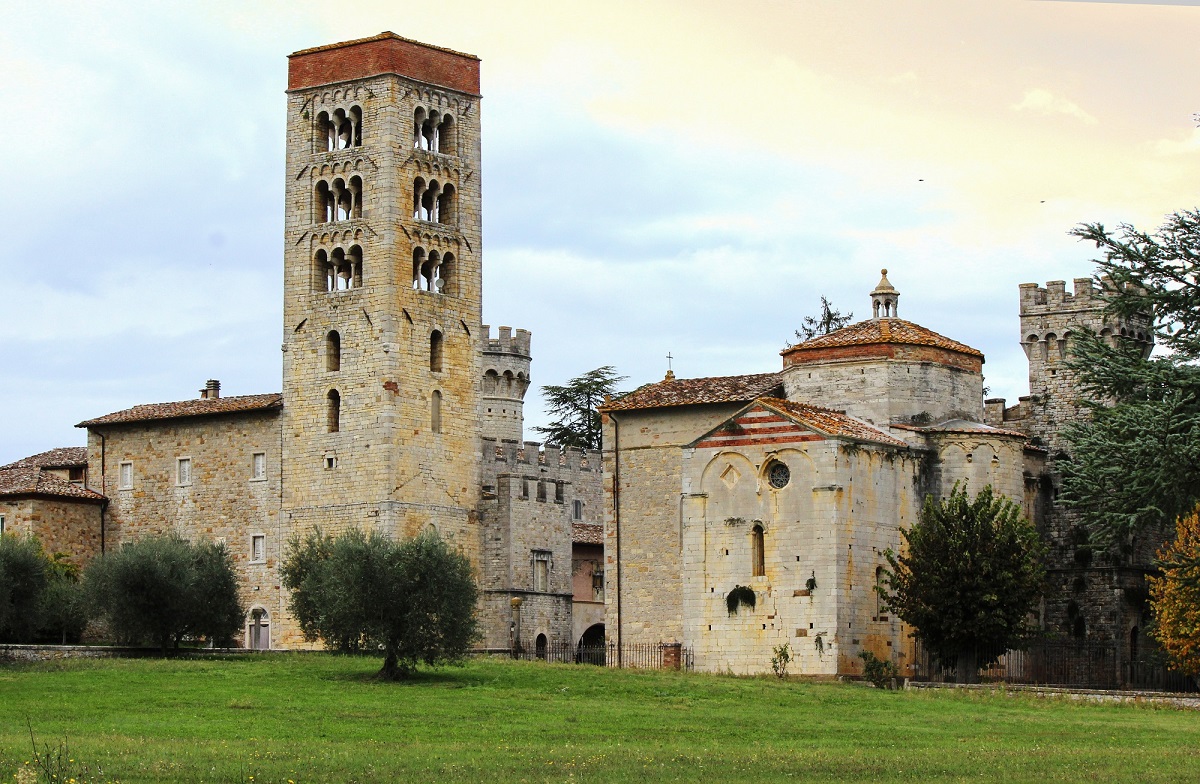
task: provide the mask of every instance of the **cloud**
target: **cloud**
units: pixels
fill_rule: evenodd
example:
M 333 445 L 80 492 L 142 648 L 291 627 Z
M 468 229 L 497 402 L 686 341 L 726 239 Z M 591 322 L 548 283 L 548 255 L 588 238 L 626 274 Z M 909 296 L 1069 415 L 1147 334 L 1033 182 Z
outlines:
M 1046 115 L 1059 114 L 1071 116 L 1081 120 L 1089 125 L 1097 123 L 1097 119 L 1070 100 L 1056 96 L 1049 91 L 1041 88 L 1035 88 L 1026 91 L 1021 101 L 1012 105 L 1011 108 L 1018 111 L 1031 111 Z

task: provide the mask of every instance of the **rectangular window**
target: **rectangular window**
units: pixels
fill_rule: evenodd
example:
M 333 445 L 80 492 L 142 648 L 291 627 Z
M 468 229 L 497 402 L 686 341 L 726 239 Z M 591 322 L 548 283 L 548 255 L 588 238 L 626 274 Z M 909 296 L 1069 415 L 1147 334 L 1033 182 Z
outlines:
M 191 458 L 177 458 L 177 483 L 180 487 L 192 484 L 192 471 Z
M 251 561 L 257 563 L 265 562 L 265 535 L 252 535 Z
M 133 462 L 121 462 L 119 466 L 118 489 L 132 489 L 133 485 Z
M 575 500 L 573 503 L 573 519 L 578 521 L 582 520 L 583 501 L 579 500 Z
M 564 503 L 564 482 L 555 482 L 555 503 Z
M 252 479 L 257 480 L 264 480 L 266 477 L 266 457 L 265 453 L 259 452 L 252 455 Z
M 533 590 L 536 592 L 549 592 L 550 559 L 551 555 L 549 551 L 534 551 L 534 583 Z
M 81 466 L 73 466 L 68 468 L 69 481 L 73 483 L 82 485 L 85 480 L 85 467 Z
M 545 481 L 539 480 L 537 484 L 537 491 L 536 500 L 540 502 L 546 502 L 546 492 Z
M 5 517 L 2 515 L 0 515 L 0 537 L 5 533 Z
M 596 565 L 593 570 L 592 578 L 593 596 L 593 601 L 600 602 L 604 602 L 604 572 L 603 567 Z

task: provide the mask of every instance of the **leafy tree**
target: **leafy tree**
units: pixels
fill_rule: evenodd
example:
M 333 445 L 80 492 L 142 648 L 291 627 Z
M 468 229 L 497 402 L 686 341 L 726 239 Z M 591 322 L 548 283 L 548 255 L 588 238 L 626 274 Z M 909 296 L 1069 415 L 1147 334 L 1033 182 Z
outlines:
M 1144 357 L 1133 345 L 1110 346 L 1084 329 L 1074 342 L 1069 366 L 1079 377 L 1090 418 L 1067 427 L 1063 433 L 1070 446 L 1070 459 L 1058 463 L 1063 475 L 1063 503 L 1078 511 L 1094 542 L 1103 546 L 1126 542 L 1136 533 L 1161 531 L 1200 500 L 1200 344 L 1200 211 L 1172 214 L 1154 235 L 1124 224 L 1112 233 L 1100 224 L 1084 224 L 1072 233 L 1096 244 L 1104 256 L 1096 261 L 1108 312 L 1126 318 L 1152 312 L 1154 338 L 1171 353 L 1153 358 Z
M 291 591 L 290 607 L 307 640 L 323 639 L 330 648 L 346 650 L 381 649 L 385 658 L 379 676 L 390 681 L 410 676 L 420 662 L 428 666 L 459 662 L 478 636 L 475 612 L 478 593 L 468 558 L 452 549 L 435 533 L 427 533 L 400 543 L 373 531 L 368 535 L 354 528 L 334 538 L 315 531 L 303 540 L 294 537 L 281 571 L 283 584 Z
M 846 326 L 852 322 L 853 313 L 849 312 L 843 315 L 840 311 L 834 309 L 828 299 L 822 294 L 821 299 L 821 311 L 819 316 L 804 316 L 800 329 L 795 332 L 795 337 L 801 342 L 809 340 L 817 336 L 831 333 Z
M 1200 505 L 1187 514 L 1179 517 L 1176 523 L 1176 537 L 1159 551 L 1158 557 L 1162 575 L 1148 577 L 1152 609 L 1155 617 L 1154 635 L 1181 671 L 1196 676 L 1200 675 Z
M 1042 594 L 1044 572 L 1040 560 L 1045 550 L 1033 526 L 1023 517 L 1019 506 L 987 486 L 971 500 L 963 486 L 956 484 L 949 497 L 939 502 L 927 495 L 918 523 L 900 532 L 907 546 L 901 554 L 884 553 L 891 570 L 885 569 L 878 590 L 890 610 L 915 629 L 915 636 L 940 663 L 956 665 L 958 682 L 974 681 L 979 666 L 1029 638 L 1033 632 L 1027 617 Z
M 32 641 L 40 625 L 39 606 L 48 581 L 47 560 L 37 539 L 9 534 L 0 536 L 0 641 L 21 643 Z
M 546 437 L 547 441 L 561 446 L 595 450 L 601 447 L 601 419 L 596 409 L 604 400 L 607 395 L 617 395 L 617 386 L 628 377 L 617 375 L 614 366 L 602 366 L 570 380 L 563 386 L 549 385 L 542 387 L 542 395 L 546 402 L 548 413 L 555 418 L 548 426 L 533 428 Z
M 224 545 L 209 543 L 194 545 L 174 534 L 148 537 L 125 544 L 120 549 L 93 560 L 84 574 L 84 587 L 98 615 L 106 618 L 111 629 L 122 640 L 138 643 L 150 642 L 159 645 L 164 652 L 187 637 L 203 637 L 214 643 L 224 643 L 240 628 L 244 612 L 239 599 L 232 561 Z

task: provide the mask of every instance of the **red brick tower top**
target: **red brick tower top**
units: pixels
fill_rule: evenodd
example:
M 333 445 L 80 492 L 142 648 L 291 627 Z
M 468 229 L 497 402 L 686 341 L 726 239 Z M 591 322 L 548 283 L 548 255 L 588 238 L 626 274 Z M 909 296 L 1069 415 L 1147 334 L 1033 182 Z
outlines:
M 407 39 L 390 32 L 384 32 L 376 36 L 302 50 L 289 55 L 288 90 L 294 90 L 391 73 L 472 95 L 479 95 L 479 57 Z

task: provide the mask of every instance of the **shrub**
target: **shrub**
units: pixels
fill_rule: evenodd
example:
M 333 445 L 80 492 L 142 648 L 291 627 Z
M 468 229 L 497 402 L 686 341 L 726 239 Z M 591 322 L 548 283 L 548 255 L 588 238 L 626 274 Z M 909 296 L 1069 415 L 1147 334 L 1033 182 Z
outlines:
M 105 618 L 114 634 L 123 642 L 157 644 L 163 651 L 178 646 L 186 637 L 203 638 L 215 643 L 227 641 L 240 627 L 244 613 L 238 596 L 232 562 L 224 545 L 206 543 L 194 545 L 175 535 L 160 535 L 135 541 L 92 561 L 84 576 L 84 588 L 97 614 Z
M 885 688 L 890 689 L 894 687 L 894 681 L 898 676 L 898 668 L 891 660 L 878 658 L 870 651 L 863 650 L 859 653 L 864 662 L 864 677 L 876 687 L 881 689 Z
M 88 605 L 80 581 L 79 568 L 71 563 L 66 553 L 56 552 L 48 562 L 48 581 L 40 601 L 40 640 L 47 642 L 64 644 L 78 642 L 89 619 Z
M 42 597 L 49 579 L 47 560 L 37 540 L 30 537 L 11 535 L 0 535 L 0 642 L 29 642 L 33 640 L 40 625 L 39 609 Z

